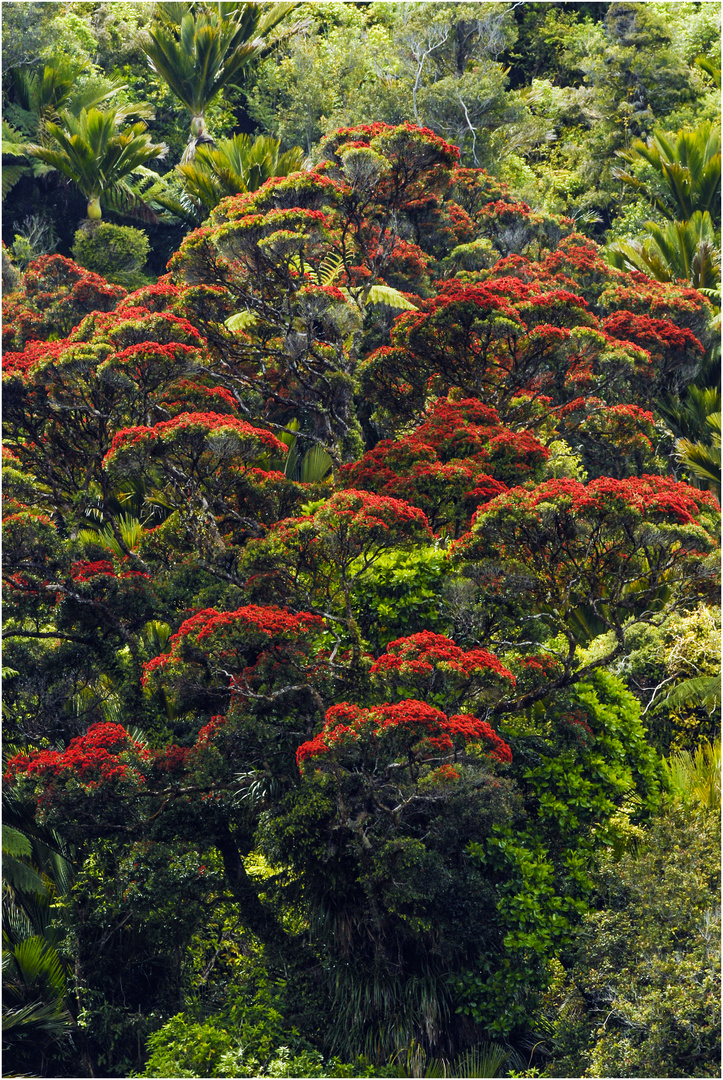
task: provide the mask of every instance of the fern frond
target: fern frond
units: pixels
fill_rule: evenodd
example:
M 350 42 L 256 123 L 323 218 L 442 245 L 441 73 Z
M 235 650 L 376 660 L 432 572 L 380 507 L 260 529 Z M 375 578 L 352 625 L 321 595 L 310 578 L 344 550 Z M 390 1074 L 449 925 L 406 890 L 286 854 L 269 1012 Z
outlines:
M 242 311 L 231 316 L 225 320 L 225 326 L 230 330 L 235 333 L 243 332 L 248 328 L 256 324 L 258 320 L 257 315 L 250 311 Z
M 389 286 L 383 285 L 374 285 L 370 288 L 367 300 L 367 304 L 381 304 L 395 309 L 404 310 L 417 310 L 416 305 L 411 302 L 399 291 Z

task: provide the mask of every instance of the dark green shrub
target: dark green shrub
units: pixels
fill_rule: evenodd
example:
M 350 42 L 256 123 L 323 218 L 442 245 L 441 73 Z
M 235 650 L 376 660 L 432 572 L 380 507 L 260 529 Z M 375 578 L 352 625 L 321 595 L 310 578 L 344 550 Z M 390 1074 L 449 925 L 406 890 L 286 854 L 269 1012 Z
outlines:
M 112 283 L 120 284 L 128 288 L 139 288 L 148 281 L 141 271 L 146 262 L 150 249 L 148 238 L 142 230 L 127 226 L 119 226 L 106 222 L 87 224 L 77 230 L 72 251 L 74 259 L 82 266 L 102 276 Z

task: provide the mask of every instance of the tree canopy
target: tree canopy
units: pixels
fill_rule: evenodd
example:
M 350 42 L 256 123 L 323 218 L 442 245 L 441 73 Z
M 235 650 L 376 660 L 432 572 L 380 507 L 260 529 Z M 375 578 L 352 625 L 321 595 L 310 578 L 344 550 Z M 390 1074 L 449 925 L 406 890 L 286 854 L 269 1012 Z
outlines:
M 11 73 L 3 90 L 15 183 L 4 195 L 11 214 L 20 214 L 31 188 L 41 210 L 3 248 L 4 508 L 4 1046 L 12 1072 L 45 1076 L 714 1075 L 718 1067 L 717 860 L 720 805 L 719 583 L 720 487 L 718 132 L 708 85 L 717 29 L 695 4 L 376 4 L 133 4 L 4 5 Z M 86 211 L 74 188 L 108 217 L 67 231 Z M 134 209 L 145 229 L 116 223 Z M 38 7 L 35 41 L 24 10 Z

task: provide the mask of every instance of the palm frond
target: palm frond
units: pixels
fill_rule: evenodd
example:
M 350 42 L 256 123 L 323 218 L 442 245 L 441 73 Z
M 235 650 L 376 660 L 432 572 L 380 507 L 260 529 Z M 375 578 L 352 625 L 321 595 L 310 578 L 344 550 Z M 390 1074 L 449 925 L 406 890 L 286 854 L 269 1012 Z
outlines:
M 721 704 L 721 679 L 716 676 L 698 676 L 684 681 L 679 684 L 662 700 L 661 704 L 673 709 L 689 704 L 701 705 L 710 713 Z
M 664 228 L 652 221 L 646 223 L 647 235 L 638 241 L 619 241 L 612 244 L 606 249 L 606 255 L 611 265 L 624 270 L 637 270 L 659 281 L 686 280 L 695 288 L 713 288 L 718 285 L 720 277 L 720 251 L 716 244 L 715 230 L 709 213 L 697 211 L 688 221 L 672 221 Z
M 224 197 L 245 192 L 258 190 L 268 179 L 300 170 L 303 160 L 303 151 L 297 147 L 280 154 L 280 141 L 267 136 L 258 136 L 255 140 L 244 134 L 239 134 L 230 139 L 221 140 L 216 144 L 199 146 L 193 158 L 180 164 L 176 170 L 189 195 L 208 210 L 213 209 Z
M 92 108 L 88 110 L 83 109 L 78 117 L 67 111 L 60 113 L 60 123 L 48 123 L 47 130 L 54 145 L 47 147 L 33 144 L 27 146 L 27 153 L 67 176 L 74 182 L 89 201 L 125 196 L 127 200 L 134 201 L 125 179 L 141 166 L 163 157 L 168 149 L 164 144 L 154 144 L 147 133 L 144 121 L 139 120 L 123 129 L 119 126 L 123 119 L 123 111 L 117 108 L 102 110 Z
M 618 169 L 613 170 L 613 176 L 644 194 L 663 216 L 672 221 L 687 222 L 698 212 L 708 212 L 720 221 L 721 164 L 721 143 L 720 128 L 708 121 L 693 129 L 683 129 L 670 137 L 657 130 L 645 141 L 636 139 L 629 148 L 616 153 L 630 163 L 644 161 L 656 171 L 663 184 L 664 192 L 662 196 L 650 189 L 648 185 L 628 172 Z
M 313 445 L 301 459 L 299 473 L 299 479 L 304 483 L 314 483 L 323 479 L 333 467 L 333 460 L 324 448 L 318 445 Z

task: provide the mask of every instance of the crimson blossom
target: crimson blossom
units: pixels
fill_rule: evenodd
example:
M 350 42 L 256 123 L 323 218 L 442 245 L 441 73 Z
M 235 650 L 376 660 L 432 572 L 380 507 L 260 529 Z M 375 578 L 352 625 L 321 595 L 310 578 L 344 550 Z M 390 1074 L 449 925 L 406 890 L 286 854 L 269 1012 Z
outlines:
M 333 769 L 333 763 L 342 762 L 349 768 L 355 759 L 370 758 L 367 767 L 384 769 L 391 770 L 409 770 L 410 778 L 419 779 L 421 765 L 439 767 L 448 758 L 451 763 L 468 744 L 481 742 L 485 752 L 502 764 L 511 762 L 512 754 L 508 745 L 493 731 L 488 723 L 476 717 L 462 714 L 449 716 L 424 702 L 409 699 L 395 704 L 387 703 L 365 708 L 345 702 L 333 706 L 327 711 L 324 727 L 315 738 L 304 743 L 297 749 L 297 762 L 302 770 L 306 761 L 316 767 Z M 380 763 L 372 766 L 371 759 Z
M 332 630 L 340 624 L 345 628 L 355 665 L 361 661 L 363 644 L 352 606 L 352 593 L 386 551 L 408 549 L 431 538 L 431 531 L 424 512 L 405 502 L 364 491 L 348 490 L 336 493 L 310 515 L 287 519 L 271 527 L 264 539 L 249 541 L 241 566 L 246 578 L 246 591 L 251 599 L 270 599 L 299 610 L 316 612 L 326 617 Z
M 419 633 L 390 642 L 385 653 L 374 662 L 370 671 L 373 682 L 404 696 L 409 694 L 440 705 L 447 710 L 461 707 L 465 701 L 477 705 L 495 700 L 515 685 L 515 677 L 494 654 L 483 648 L 464 650 L 448 637 L 428 631 Z
M 661 611 L 687 605 L 696 596 L 710 596 L 715 588 L 715 569 L 709 557 L 718 549 L 719 507 L 713 495 L 667 477 L 647 476 L 618 480 L 602 477 L 586 485 L 569 479 L 549 481 L 530 490 L 518 487 L 493 499 L 478 511 L 470 531 L 453 546 L 452 559 L 480 588 L 480 601 L 493 620 L 495 608 L 514 610 L 518 636 L 530 635 L 530 624 L 542 622 L 552 634 L 561 634 L 566 644 L 559 657 L 563 673 L 516 702 L 518 708 L 582 677 L 587 670 L 610 662 L 624 650 L 627 631 L 637 623 L 655 622 Z M 586 639 L 585 613 L 598 620 L 602 628 L 613 632 L 614 643 L 609 652 L 579 670 L 576 652 Z
M 95 311 L 112 311 L 126 295 L 126 290 L 120 286 L 111 284 L 99 275 L 60 255 L 43 255 L 30 263 L 23 276 L 21 288 L 3 297 L 2 306 L 2 338 L 3 350 L 24 350 L 28 344 L 65 336 L 89 313 Z
M 396 440 L 382 440 L 358 461 L 344 466 L 339 470 L 340 485 L 373 491 L 382 495 L 403 499 L 423 510 L 435 531 L 451 526 L 455 534 L 468 525 L 471 514 L 479 505 L 507 489 L 507 485 L 538 478 L 549 455 L 548 449 L 529 431 L 513 431 L 502 424 L 496 411 L 477 399 L 454 400 L 439 398 L 429 406 L 423 422 L 410 434 Z

